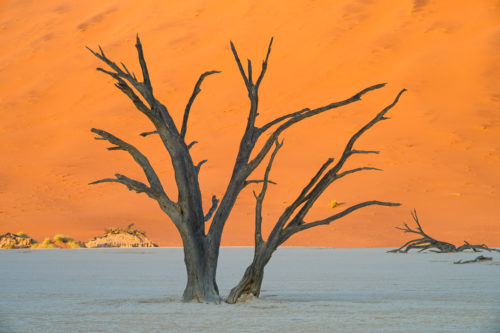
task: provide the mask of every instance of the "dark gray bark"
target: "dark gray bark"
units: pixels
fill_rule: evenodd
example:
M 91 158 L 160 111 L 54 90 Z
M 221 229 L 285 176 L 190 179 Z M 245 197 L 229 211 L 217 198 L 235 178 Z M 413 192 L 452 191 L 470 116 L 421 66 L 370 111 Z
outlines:
M 259 297 L 264 276 L 264 271 L 265 267 L 271 258 L 275 248 L 270 247 L 267 243 L 260 243 L 260 245 L 256 245 L 252 263 L 247 267 L 243 276 L 239 282 L 230 292 L 230 293 L 226 299 L 226 303 L 233 304 L 240 300 L 249 297 Z
M 283 144 L 276 139 L 274 149 L 265 172 L 262 188 L 259 195 L 254 193 L 256 200 L 255 225 L 255 248 L 253 261 L 248 267 L 238 285 L 232 289 L 226 301 L 230 303 L 235 303 L 240 299 L 244 299 L 250 296 L 258 297 L 260 293 L 265 267 L 278 247 L 295 234 L 307 229 L 323 225 L 327 225 L 361 208 L 372 205 L 389 206 L 399 206 L 398 203 L 375 201 L 366 201 L 352 206 L 336 214 L 321 220 L 306 222 L 305 217 L 316 201 L 327 188 L 335 181 L 347 175 L 366 170 L 381 170 L 373 167 L 362 167 L 349 170 L 341 171 L 348 158 L 354 154 L 361 154 L 378 153 L 378 151 L 367 151 L 354 149 L 354 144 L 359 137 L 378 122 L 388 119 L 385 115 L 398 101 L 404 90 L 402 90 L 397 96 L 393 103 L 382 110 L 369 122 L 350 138 L 339 160 L 333 167 L 329 168 L 334 161 L 331 157 L 324 163 L 291 205 L 286 208 L 275 224 L 267 240 L 263 241 L 262 232 L 262 207 L 269 181 L 269 174 L 276 155 Z
M 187 302 L 191 301 L 215 303 L 220 303 L 221 299 L 216 281 L 217 258 L 211 258 L 213 252 L 210 248 L 210 244 L 206 239 L 204 235 L 189 234 L 182 236 L 184 252 L 184 258 L 187 274 L 187 283 L 183 295 L 183 301 Z
M 113 145 L 109 150 L 120 150 L 128 152 L 141 167 L 146 175 L 147 184 L 120 174 L 90 183 L 95 184 L 107 182 L 119 183 L 138 193 L 144 193 L 157 202 L 162 210 L 168 215 L 178 231 L 183 241 L 186 268 L 188 277 L 183 299 L 187 301 L 212 302 L 219 302 L 220 298 L 216 282 L 216 270 L 222 233 L 230 213 L 240 192 L 250 184 L 261 183 L 265 186 L 272 182 L 267 178 L 263 180 L 252 180 L 248 178 L 270 152 L 279 135 L 292 126 L 310 117 L 360 100 L 363 95 L 373 90 L 381 88 L 386 84 L 377 84 L 364 89 L 344 100 L 312 109 L 307 108 L 287 114 L 259 127 L 255 124 L 258 116 L 259 89 L 266 72 L 273 39 L 270 43 L 259 76 L 254 76 L 251 60 L 247 61 L 247 73 L 243 68 L 234 44 L 230 43 L 232 52 L 248 93 L 250 104 L 246 128 L 241 139 L 231 178 L 221 201 L 213 196 L 211 208 L 204 213 L 200 186 L 198 180 L 200 169 L 205 160 L 194 164 L 189 151 L 196 141 L 187 143 L 186 138 L 191 107 L 200 91 L 202 83 L 207 76 L 218 73 L 220 71 L 209 71 L 202 74 L 195 85 L 193 92 L 185 108 L 180 129 L 176 127 L 171 114 L 167 107 L 158 100 L 154 94 L 141 43 L 138 37 L 136 45 L 142 76 L 142 82 L 121 63 L 121 67 L 107 57 L 101 48 L 97 51 L 89 50 L 110 69 L 96 68 L 116 80 L 115 86 L 131 100 L 136 108 L 150 120 L 155 129 L 139 134 L 144 137 L 158 135 L 171 159 L 179 198 L 175 202 L 168 197 L 157 175 L 145 155 L 132 145 L 103 130 L 92 129 L 99 140 L 105 140 Z M 270 130 L 269 136 L 258 151 L 254 151 L 255 146 L 261 135 Z M 303 228 L 297 225 L 286 229 L 287 233 L 294 232 L 295 228 Z M 364 204 L 385 204 L 372 202 Z M 363 153 L 352 150 L 350 153 Z M 327 182 L 331 180 L 321 180 Z
M 190 110 L 205 77 L 219 72 L 215 71 L 207 72 L 201 75 L 190 98 L 185 110 L 181 131 L 179 132 L 167 108 L 157 100 L 154 95 L 148 70 L 139 38 L 137 37 L 136 47 L 143 76 L 142 82 L 122 64 L 122 68 L 108 58 L 99 46 L 99 53 L 89 49 L 93 54 L 111 68 L 111 70 L 97 68 L 102 72 L 109 75 L 117 81 L 115 86 L 125 94 L 134 104 L 136 108 L 148 117 L 154 126 L 156 130 L 140 134 L 144 136 L 158 134 L 167 151 L 170 156 L 174 170 L 174 175 L 178 191 L 178 199 L 175 203 L 169 198 L 164 190 L 158 177 L 148 160 L 137 148 L 105 131 L 97 129 L 91 130 L 98 135 L 97 139 L 107 141 L 114 145 L 110 150 L 126 150 L 142 168 L 148 181 L 149 185 L 122 175 L 118 174 L 113 178 L 107 178 L 92 183 L 114 182 L 122 184 L 139 193 L 144 193 L 158 202 L 159 206 L 170 218 L 176 227 L 183 241 L 188 279 L 187 286 L 183 297 L 184 301 L 221 302 L 215 279 L 215 269 L 217 261 L 212 259 L 213 251 L 210 243 L 205 234 L 205 220 L 206 216 L 203 211 L 198 175 L 202 163 L 194 164 L 184 139 L 187 128 L 187 123 Z
M 420 238 L 414 239 L 407 242 L 399 248 L 388 251 L 390 253 L 406 253 L 414 248 L 420 252 L 428 250 L 439 253 L 444 253 L 461 252 L 465 250 L 471 250 L 475 252 L 488 251 L 495 251 L 500 252 L 500 250 L 490 248 L 484 244 L 477 245 L 473 245 L 465 241 L 463 245 L 457 247 L 453 244 L 435 239 L 424 232 L 419 220 L 415 209 L 410 213 L 417 226 L 414 230 L 405 223 L 404 228 L 400 227 L 395 228 L 404 231 L 402 232 L 416 234 L 420 236 Z
M 491 257 L 486 257 L 481 255 L 472 260 L 459 260 L 454 262 L 454 264 L 464 264 L 480 262 L 488 261 L 492 261 L 493 258 Z

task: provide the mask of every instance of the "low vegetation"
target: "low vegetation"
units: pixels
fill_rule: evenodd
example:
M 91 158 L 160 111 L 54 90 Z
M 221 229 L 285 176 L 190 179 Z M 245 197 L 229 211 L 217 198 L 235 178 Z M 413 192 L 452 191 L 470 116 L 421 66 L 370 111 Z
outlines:
M 85 247 L 85 244 L 81 242 L 77 241 L 76 241 L 72 238 L 64 235 L 58 234 L 54 236 L 52 240 L 49 238 L 45 238 L 43 242 L 42 243 L 34 244 L 31 248 L 47 249 L 62 248 L 81 248 Z
M 0 249 L 17 249 L 21 248 L 42 249 L 68 249 L 92 247 L 157 247 L 157 245 L 147 238 L 145 231 L 133 228 L 134 224 L 130 224 L 126 228 L 118 227 L 104 228 L 104 235 L 95 237 L 86 243 L 77 241 L 70 237 L 62 234 L 56 234 L 52 239 L 47 237 L 40 243 L 23 232 L 14 233 L 7 233 L 0 236 Z
M 147 238 L 144 231 L 133 228 L 134 224 L 130 224 L 125 228 L 115 227 L 117 228 L 108 228 L 104 229 L 105 234 L 102 236 L 95 237 L 86 243 L 86 247 L 91 248 L 116 247 L 157 247 L 157 245 Z
M 132 235 L 137 235 L 144 236 L 146 235 L 145 231 L 133 228 L 134 224 L 129 224 L 126 228 L 122 228 L 118 227 L 114 228 L 105 228 L 104 230 L 106 235 L 116 234 L 125 233 Z

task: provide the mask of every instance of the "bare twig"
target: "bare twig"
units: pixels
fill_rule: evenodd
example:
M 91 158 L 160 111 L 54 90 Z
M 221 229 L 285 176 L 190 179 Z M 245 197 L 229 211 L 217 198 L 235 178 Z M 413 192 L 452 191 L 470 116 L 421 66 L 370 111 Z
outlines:
M 192 141 L 187 147 L 188 150 L 192 148 L 194 145 L 198 143 L 198 141 Z
M 203 81 L 207 76 L 218 73 L 222 73 L 219 71 L 213 70 L 215 71 L 208 71 L 200 75 L 200 76 L 196 84 L 192 94 L 186 106 L 183 118 L 183 121 L 180 134 L 182 138 L 185 138 L 187 127 L 188 119 L 192 104 L 197 96 L 201 91 L 201 85 Z
M 143 132 L 139 134 L 144 137 L 155 134 L 158 134 L 158 131 L 152 131 L 148 132 Z
M 266 180 L 249 180 L 245 181 L 244 185 L 246 186 L 251 184 L 255 184 L 262 183 Z M 277 184 L 276 182 L 269 180 L 267 180 L 267 183 L 275 185 Z

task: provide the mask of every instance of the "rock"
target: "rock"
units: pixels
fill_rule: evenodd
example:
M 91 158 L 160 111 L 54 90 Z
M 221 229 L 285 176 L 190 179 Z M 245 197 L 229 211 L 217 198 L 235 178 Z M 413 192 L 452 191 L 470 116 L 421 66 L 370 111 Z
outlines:
M 87 248 L 119 247 L 131 248 L 132 247 L 158 247 L 158 245 L 154 243 L 149 239 L 145 236 L 145 232 L 131 228 L 133 225 L 129 225 L 126 229 L 121 228 L 117 228 L 105 229 L 105 235 L 94 238 L 85 244 Z
M 24 233 L 13 234 L 11 233 L 7 233 L 0 236 L 0 249 L 10 249 L 25 248 L 29 248 L 38 242 Z

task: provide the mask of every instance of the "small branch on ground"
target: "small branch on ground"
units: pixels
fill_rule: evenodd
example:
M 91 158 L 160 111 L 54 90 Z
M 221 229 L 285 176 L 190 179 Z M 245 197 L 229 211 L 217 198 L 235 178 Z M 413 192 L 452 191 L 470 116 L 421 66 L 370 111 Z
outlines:
M 454 264 L 463 264 L 479 262 L 488 261 L 492 261 L 492 257 L 486 257 L 481 255 L 472 260 L 464 260 L 466 261 L 459 260 L 454 262 Z

